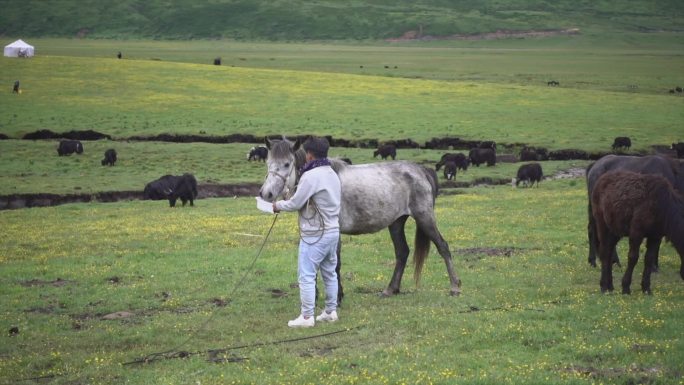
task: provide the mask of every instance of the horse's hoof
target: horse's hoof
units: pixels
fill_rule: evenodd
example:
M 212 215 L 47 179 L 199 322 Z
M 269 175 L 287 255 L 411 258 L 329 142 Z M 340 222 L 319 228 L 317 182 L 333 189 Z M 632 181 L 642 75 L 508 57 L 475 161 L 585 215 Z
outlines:
M 398 291 L 395 291 L 387 289 L 381 292 L 380 295 L 381 298 L 386 298 L 391 297 L 398 293 Z
M 461 292 L 460 290 L 451 290 L 450 292 L 450 296 L 452 296 L 456 297 L 460 296 Z
M 629 289 L 627 289 L 623 288 L 622 293 L 622 294 L 626 295 L 630 295 L 631 294 L 631 290 Z

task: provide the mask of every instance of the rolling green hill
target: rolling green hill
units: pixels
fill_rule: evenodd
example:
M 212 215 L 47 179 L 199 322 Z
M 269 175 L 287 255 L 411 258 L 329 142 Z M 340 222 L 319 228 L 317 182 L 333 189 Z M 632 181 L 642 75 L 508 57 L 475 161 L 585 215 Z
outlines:
M 383 39 L 400 37 L 409 32 L 408 36 L 441 36 L 484 33 L 500 30 L 538 30 L 578 28 L 584 31 L 640 32 L 683 31 L 684 2 L 677 0 L 638 1 L 634 0 L 577 1 L 573 0 L 546 1 L 538 0 L 482 0 L 474 1 L 420 0 L 416 1 L 400 0 L 337 1 L 275 0 L 156 0 L 86 1 L 3 0 L 0 16 L 0 35 L 37 37 L 156 38 L 167 39 L 218 38 L 278 40 L 346 40 Z

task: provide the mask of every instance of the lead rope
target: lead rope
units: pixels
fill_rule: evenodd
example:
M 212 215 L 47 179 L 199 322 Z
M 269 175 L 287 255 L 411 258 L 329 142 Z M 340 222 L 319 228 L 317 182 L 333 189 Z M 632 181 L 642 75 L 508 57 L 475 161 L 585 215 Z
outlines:
M 137 363 L 143 363 L 153 361 L 162 358 L 174 358 L 179 354 L 188 353 L 176 351 L 185 345 L 193 339 L 199 331 L 203 331 L 210 321 L 213 320 L 218 312 L 212 312 L 211 316 L 208 318 L 183 341 L 169 350 L 163 352 L 151 353 L 141 358 L 124 364 Z M 229 298 L 232 298 L 237 291 L 242 285 L 244 281 L 255 265 L 256 262 L 260 256 L 267 241 L 273 229 L 279 214 L 277 212 L 274 217 L 271 225 L 257 253 L 240 279 L 229 294 Z
M 313 198 L 310 198 L 307 204 L 307 210 L 310 205 L 313 209 L 313 214 L 309 217 L 305 217 L 303 213 L 299 214 L 301 219 L 310 225 L 314 225 L 316 216 L 318 218 L 319 224 L 318 229 L 310 230 L 303 230 L 301 224 L 299 227 L 299 232 L 300 240 L 308 245 L 313 245 L 317 243 L 321 240 L 324 235 L 325 229 L 325 223 L 324 218 Z M 313 242 L 309 242 L 304 239 L 305 236 L 312 236 L 320 232 L 320 234 L 317 239 Z

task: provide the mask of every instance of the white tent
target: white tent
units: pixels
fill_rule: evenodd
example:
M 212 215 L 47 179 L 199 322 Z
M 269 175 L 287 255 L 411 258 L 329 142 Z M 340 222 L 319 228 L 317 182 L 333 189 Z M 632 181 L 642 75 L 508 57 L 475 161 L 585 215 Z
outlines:
M 4 47 L 4 57 L 30 57 L 34 56 L 34 47 L 28 44 L 20 39 Z

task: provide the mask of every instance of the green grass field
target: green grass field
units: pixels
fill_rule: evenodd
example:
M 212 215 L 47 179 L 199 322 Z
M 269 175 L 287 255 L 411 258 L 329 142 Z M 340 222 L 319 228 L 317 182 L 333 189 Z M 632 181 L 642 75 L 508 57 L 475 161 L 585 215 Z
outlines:
M 56 155 L 57 141 L 39 141 L 8 140 L 0 142 L 0 195 L 27 193 L 48 193 L 59 194 L 138 190 L 142 191 L 145 184 L 167 174 L 180 175 L 190 171 L 200 183 L 219 183 L 224 184 L 247 183 L 261 183 L 266 175 L 266 165 L 261 162 L 248 162 L 246 156 L 252 144 L 218 144 L 196 143 L 187 144 L 148 142 L 84 141 L 84 154 L 60 157 Z M 471 183 L 488 177 L 495 181 L 509 180 L 516 175 L 519 163 L 501 163 L 495 167 L 472 166 L 465 172 L 459 171 L 455 181 Z M 444 151 L 416 149 L 398 149 L 398 159 L 409 160 L 434 168 Z M 372 157 L 373 149 L 343 148 L 331 148 L 330 155 L 334 157 L 347 157 L 356 163 L 368 163 L 382 161 Z M 586 166 L 589 161 L 547 161 L 543 166 L 545 175 L 551 176 L 559 171 Z M 114 167 L 102 167 L 103 152 L 110 147 L 117 148 L 118 160 Z M 441 169 L 439 173 L 440 181 L 444 181 Z
M 501 143 L 525 143 L 552 148 L 580 148 L 590 151 L 608 150 L 615 136 L 631 136 L 635 150 L 649 151 L 652 144 L 667 145 L 682 138 L 681 122 L 684 117 L 681 95 L 669 95 L 666 90 L 684 82 L 681 71 L 684 58 L 660 47 L 635 51 L 615 49 L 574 50 L 526 49 L 494 49 L 480 50 L 448 48 L 332 46 L 333 59 L 321 62 L 325 49 L 321 44 L 302 51 L 299 45 L 281 45 L 282 50 L 254 44 L 258 56 L 286 57 L 295 54 L 299 59 L 278 64 L 285 68 L 246 68 L 255 64 L 247 58 L 240 67 L 147 60 L 120 60 L 104 57 L 40 56 L 30 60 L 0 59 L 0 83 L 9 85 L 20 78 L 23 94 L 0 93 L 0 132 L 15 138 L 44 127 L 59 132 L 77 129 L 95 129 L 118 138 L 165 133 L 222 135 L 233 133 L 249 133 L 257 135 L 325 133 L 337 137 L 354 139 L 375 138 L 382 140 L 410 138 L 420 143 L 433 137 L 454 136 L 474 140 L 495 140 Z M 159 52 L 151 50 L 151 58 L 170 51 L 169 43 L 159 43 Z M 546 80 L 560 80 L 561 88 L 547 87 Z M 385 70 L 380 59 L 386 52 L 390 68 Z M 428 79 L 407 78 L 423 72 Z M 173 42 L 179 51 L 189 46 Z M 637 90 L 629 90 L 628 85 L 638 85 Z M 344 71 L 339 63 L 349 63 Z M 371 64 L 358 68 L 368 60 Z
M 684 382 L 684 347 L 680 325 L 684 313 L 680 258 L 667 242 L 661 248 L 661 272 L 653 276 L 653 296 L 640 294 L 638 274 L 634 277 L 631 296 L 599 294 L 599 271 L 586 264 L 586 189 L 582 178 L 543 181 L 539 188 L 516 189 L 506 186 L 447 189 L 437 200 L 436 215 L 464 285 L 461 298 L 449 297 L 445 265 L 433 249 L 418 288 L 407 271 L 401 295 L 384 299 L 377 297 L 390 280 L 394 259 L 388 232 L 343 238 L 343 279 L 347 295 L 339 323 L 306 330 L 289 330 L 285 323 L 297 314 L 296 263 L 296 215 L 281 214 L 260 258 L 249 268 L 273 218 L 256 210 L 252 198 L 202 199 L 193 207 L 169 209 L 167 202 L 127 201 L 0 211 L 0 328 L 0 384 L 29 383 L 74 384 L 226 384 L 424 384 L 524 384 L 671 384 Z M 14 139 L 0 141 L 0 195 L 19 193 L 64 193 L 135 190 L 164 174 L 194 173 L 200 183 L 259 183 L 265 175 L 265 164 L 245 160 L 251 144 L 179 144 L 120 140 L 84 142 L 85 154 L 57 157 L 57 142 L 16 140 L 28 132 L 47 128 L 57 132 L 92 129 L 120 138 L 161 133 L 222 135 L 313 134 L 352 139 L 412 139 L 418 142 L 444 136 L 607 152 L 615 136 L 631 136 L 635 152 L 684 140 L 682 96 L 667 94 L 667 89 L 684 84 L 682 42 L 677 36 L 627 34 L 619 38 L 599 36 L 486 42 L 403 44 L 286 44 L 215 41 L 178 42 L 36 39 L 39 56 L 29 60 L 0 58 L 0 132 Z M 495 167 L 472 167 L 456 179 L 472 183 L 480 178 L 511 179 L 520 163 L 500 163 Z M 444 151 L 399 149 L 397 157 L 433 166 Z M 171 350 L 192 352 L 188 358 L 123 365 L 152 353 Z M 333 148 L 330 155 L 349 157 L 356 163 L 372 162 L 372 149 Z M 587 166 L 587 161 L 542 162 L 545 174 Z M 105 148 L 116 147 L 120 160 L 114 168 L 99 165 Z M 130 312 L 127 318 L 106 321 L 103 316 L 120 311 Z M 22 94 L 9 92 L 15 79 L 21 79 Z M 215 56 L 223 56 L 224 66 L 209 65 Z M 560 80 L 561 87 L 546 87 L 549 79 Z M 199 354 L 210 349 L 225 349 L 221 354 Z M 113 57 L 121 49 L 125 60 Z M 625 257 L 625 241 L 618 250 Z
M 654 276 L 654 294 L 647 297 L 638 291 L 639 275 L 635 275 L 632 296 L 599 294 L 599 272 L 586 263 L 585 233 L 586 209 L 584 184 L 571 179 L 543 183 L 540 189 L 475 188 L 438 199 L 436 211 L 442 233 L 449 242 L 463 285 L 462 297 L 448 297 L 448 281 L 442 260 L 433 249 L 417 289 L 409 272 L 405 275 L 402 295 L 384 299 L 377 297 L 391 277 L 393 258 L 388 233 L 343 238 L 343 277 L 347 295 L 340 322 L 304 330 L 289 330 L 285 323 L 298 312 L 298 291 L 290 286 L 296 282 L 296 216 L 281 214 L 262 255 L 250 271 L 249 267 L 273 218 L 254 209 L 252 199 L 205 199 L 192 208 L 170 209 L 157 202 L 136 201 L 105 204 L 77 204 L 0 212 L 4 235 L 0 241 L 2 301 L 0 348 L 0 381 L 5 384 L 47 375 L 54 384 L 93 383 L 177 384 L 192 383 L 356 384 L 361 383 L 558 383 L 640 383 L 669 384 L 681 382 L 684 362 L 680 325 L 684 295 L 678 273 L 680 261 L 668 243 L 661 249 L 661 272 Z M 230 348 L 219 355 L 200 354 L 142 365 L 121 365 L 166 350 L 194 352 Z M 104 320 L 103 316 L 122 310 L 133 314 L 126 319 Z M 6 330 L 18 326 L 19 334 L 10 337 Z M 280 341 L 313 337 L 296 343 Z M 315 336 L 336 331 L 343 332 L 328 336 Z M 248 278 L 238 286 L 244 273 Z

